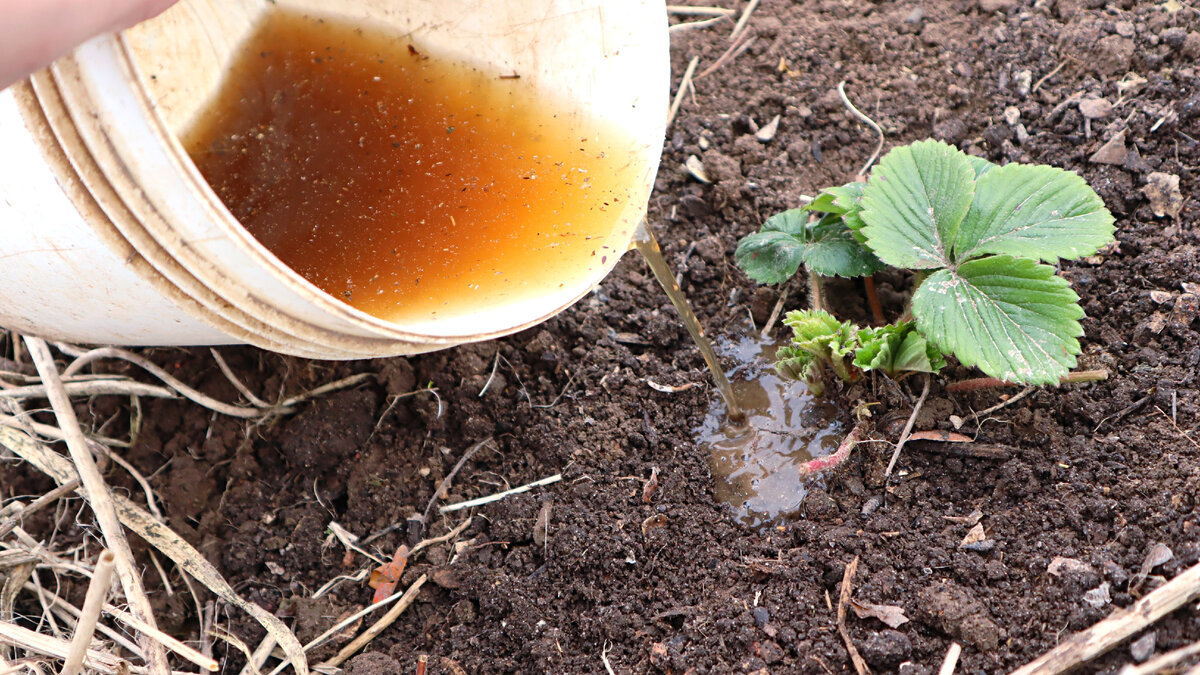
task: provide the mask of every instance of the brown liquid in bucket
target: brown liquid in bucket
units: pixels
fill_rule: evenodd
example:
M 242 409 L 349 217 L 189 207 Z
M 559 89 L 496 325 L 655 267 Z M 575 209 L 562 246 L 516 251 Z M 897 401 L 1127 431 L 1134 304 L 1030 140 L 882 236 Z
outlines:
M 377 317 L 395 322 L 432 320 L 527 298 L 612 262 L 625 251 L 609 238 L 630 189 L 640 178 L 627 136 L 602 124 L 568 125 L 565 120 L 579 112 L 547 99 L 519 79 L 443 60 L 405 39 L 383 31 L 276 10 L 267 16 L 236 57 L 219 93 L 184 140 L 201 173 L 243 226 L 287 265 L 332 296 Z

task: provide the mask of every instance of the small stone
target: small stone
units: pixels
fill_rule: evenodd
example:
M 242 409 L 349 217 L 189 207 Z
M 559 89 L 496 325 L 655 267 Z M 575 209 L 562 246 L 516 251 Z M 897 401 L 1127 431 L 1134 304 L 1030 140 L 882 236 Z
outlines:
M 383 675 L 401 672 L 403 669 L 399 661 L 381 652 L 367 652 L 354 657 L 346 663 L 344 671 L 345 675 Z
M 771 665 L 778 663 L 784 659 L 785 655 L 783 648 L 776 642 L 772 640 L 768 640 L 760 643 L 758 651 L 760 656 L 766 664 Z
M 1020 109 L 1014 106 L 1005 107 L 1003 114 L 1003 118 L 1009 126 L 1015 126 L 1020 122 L 1021 116 Z
M 1032 72 L 1027 69 L 1021 71 L 1015 76 L 1014 81 L 1016 85 L 1017 93 L 1023 98 L 1028 96 L 1031 90 L 1032 82 Z
M 1133 40 L 1119 35 L 1110 35 L 1103 38 L 1096 43 L 1096 47 L 1089 64 L 1101 74 L 1110 75 L 1116 75 L 1129 71 L 1135 50 L 1135 44 Z
M 1179 296 L 1175 303 L 1173 311 L 1173 317 L 1176 321 L 1185 326 L 1190 325 L 1200 314 L 1200 295 L 1189 293 L 1184 293 Z
M 704 151 L 702 164 L 711 180 L 717 182 L 728 180 L 739 180 L 743 177 L 741 163 L 738 159 L 714 150 Z
M 759 628 L 766 626 L 769 621 L 769 612 L 765 607 L 760 606 L 752 608 L 752 614 L 755 625 Z
M 993 124 L 986 128 L 982 134 L 983 138 L 991 148 L 999 148 L 1007 141 L 1011 140 L 1014 132 L 1011 128 L 1005 125 Z
M 904 633 L 890 629 L 873 633 L 859 645 L 861 654 L 870 666 L 880 670 L 892 670 L 911 655 L 912 649 L 911 641 Z
M 954 117 L 942 120 L 934 124 L 932 130 L 932 135 L 937 139 L 953 145 L 956 145 L 966 138 L 968 132 L 966 125 L 960 118 Z
M 1115 32 L 1122 37 L 1131 38 L 1135 35 L 1135 27 L 1133 23 L 1128 21 L 1117 21 L 1114 25 Z
M 1024 124 L 1017 124 L 1015 127 L 1016 142 L 1020 145 L 1024 144 L 1029 140 L 1030 136 Z
M 1160 33 L 1160 38 L 1164 44 L 1173 49 L 1177 50 L 1182 49 L 1186 41 L 1188 33 L 1183 27 L 1171 27 L 1164 30 Z
M 649 657 L 651 665 L 660 669 L 667 669 L 669 665 L 669 652 L 666 644 L 660 642 L 656 642 L 651 644 Z
M 925 13 L 922 7 L 918 6 L 913 9 L 905 19 L 905 23 L 914 24 L 918 24 L 923 20 Z
M 1200 58 L 1200 33 L 1196 32 L 1189 32 L 1184 42 L 1181 52 L 1184 56 L 1190 59 L 1195 59 Z
M 980 11 L 985 13 L 1006 12 L 1017 6 L 1017 0 L 978 0 L 978 4 Z
M 985 605 L 969 591 L 948 581 L 942 581 L 918 594 L 917 616 L 921 622 L 933 627 L 968 645 L 985 652 L 996 649 L 1004 640 L 1005 633 L 995 621 Z
M 1156 631 L 1150 631 L 1135 641 L 1130 646 L 1130 652 L 1132 657 L 1135 661 L 1140 663 L 1148 660 L 1153 653 L 1156 645 Z
M 702 150 L 707 150 L 711 145 L 710 139 L 706 136 L 701 136 L 698 140 L 698 147 Z
M 1111 103 L 1103 98 L 1083 100 L 1079 104 L 1079 110 L 1084 117 L 1091 119 L 1102 119 L 1107 117 L 1112 113 L 1113 107 Z
M 1123 166 L 1126 160 L 1128 153 L 1125 143 L 1126 133 L 1123 129 L 1097 150 L 1089 159 L 1092 163 L 1099 163 L 1119 166 Z

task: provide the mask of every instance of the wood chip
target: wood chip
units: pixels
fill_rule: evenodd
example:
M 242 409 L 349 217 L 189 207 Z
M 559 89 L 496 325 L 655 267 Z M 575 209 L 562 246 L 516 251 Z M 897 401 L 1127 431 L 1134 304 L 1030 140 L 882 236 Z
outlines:
M 985 529 L 982 523 L 976 523 L 969 531 L 959 545 L 960 549 L 966 548 L 974 544 L 978 544 L 986 539 L 986 534 Z
M 1152 172 L 1147 177 L 1147 184 L 1140 190 L 1146 197 L 1154 214 L 1158 217 L 1164 217 L 1169 216 L 1174 219 L 1178 219 L 1184 202 L 1179 186 L 1180 179 L 1178 175 L 1162 172 Z
M 1114 136 L 1094 153 L 1089 159 L 1090 162 L 1120 166 L 1124 165 L 1128 155 L 1128 151 L 1125 144 L 1126 136 L 1126 131 L 1122 130 Z
M 757 140 L 764 143 L 770 142 L 776 135 L 781 117 L 782 116 L 777 114 L 765 125 L 759 129 L 754 135 Z
M 908 618 L 901 607 L 890 605 L 881 605 L 850 599 L 850 606 L 859 618 L 875 618 L 894 629 L 908 622 Z
M 694 382 L 681 385 L 668 385 L 659 383 L 647 378 L 646 382 L 648 386 L 657 391 L 664 393 L 675 393 L 685 391 L 701 385 Z
M 702 162 L 696 155 L 689 155 L 685 162 L 684 166 L 688 173 L 699 182 L 710 184 L 712 183 L 706 172 Z

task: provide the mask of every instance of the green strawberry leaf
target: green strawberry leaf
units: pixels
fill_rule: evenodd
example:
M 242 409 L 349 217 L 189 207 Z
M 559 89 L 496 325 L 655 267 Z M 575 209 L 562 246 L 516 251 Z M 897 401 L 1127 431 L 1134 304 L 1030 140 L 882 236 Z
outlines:
M 803 211 L 823 213 L 842 213 L 846 210 L 837 206 L 835 202 L 835 197 L 828 189 L 823 191 L 809 203 L 802 207 Z
M 823 213 L 842 214 L 852 210 L 858 210 L 860 207 L 859 203 L 865 183 L 853 182 L 846 185 L 828 188 L 821 191 L 815 199 L 803 207 L 803 210 Z
M 969 261 L 951 269 L 938 270 L 923 282 L 912 297 L 912 311 L 921 333 L 944 353 L 953 353 L 965 366 L 976 366 L 989 375 L 1003 380 L 1035 384 L 1054 384 L 1075 365 L 1080 346 L 1077 338 L 1083 334 L 1079 321 L 1084 314 L 1066 280 L 1055 275 L 1054 268 L 1029 259 L 999 255 Z
M 832 214 L 826 216 L 816 223 L 806 223 L 806 215 L 802 209 L 793 209 L 776 215 L 767 220 L 760 232 L 749 235 L 741 240 L 735 252 L 735 260 L 748 276 L 761 283 L 774 284 L 785 282 L 798 272 L 801 265 L 807 266 L 815 273 L 826 276 L 856 277 L 872 274 L 884 267 L 878 258 L 857 241 L 840 216 Z
M 1113 218 L 1098 195 L 1075 173 L 1048 166 L 1011 164 L 989 171 L 978 179 L 971 208 L 960 227 L 954 244 L 953 257 L 958 260 L 966 260 L 986 254 L 1006 254 L 1056 263 L 1060 257 L 1071 259 L 1093 254 L 1101 247 L 1113 240 Z
M 999 166 L 981 157 L 971 155 L 967 155 L 967 159 L 971 164 L 974 171 L 976 180 L 983 175 L 992 169 L 998 168 Z
M 916 269 L 934 269 L 950 265 L 951 244 L 955 241 L 960 224 L 970 208 L 974 191 L 975 170 L 965 154 L 951 146 L 932 140 L 892 149 L 879 163 L 863 192 L 861 217 L 867 226 L 860 231 L 867 238 L 867 244 L 884 263 L 898 267 Z
M 881 370 L 893 379 L 905 372 L 920 372 L 933 373 L 945 366 L 944 355 L 917 331 L 913 322 L 909 321 L 877 328 L 861 329 L 858 334 L 860 346 L 855 356 L 854 364 L 862 370 Z
M 744 237 L 739 243 L 735 253 L 735 261 L 752 279 L 765 284 L 778 284 L 786 281 L 795 275 L 803 261 L 804 252 L 807 246 L 806 214 L 800 209 L 791 209 L 771 217 L 764 224 L 761 231 Z
M 824 276 L 856 277 L 870 275 L 886 267 L 875 255 L 855 239 L 852 232 L 842 218 L 831 214 L 809 228 L 808 243 L 802 254 L 802 262 L 809 270 Z

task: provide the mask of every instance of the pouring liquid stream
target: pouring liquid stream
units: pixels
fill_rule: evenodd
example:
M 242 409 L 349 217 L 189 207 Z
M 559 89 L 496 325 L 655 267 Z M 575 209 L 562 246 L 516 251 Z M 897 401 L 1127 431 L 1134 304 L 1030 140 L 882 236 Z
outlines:
M 690 304 L 677 283 L 662 254 L 661 248 L 644 220 L 635 231 L 633 245 L 643 257 L 652 270 L 655 277 L 672 302 L 701 354 L 726 405 L 728 421 L 733 425 L 740 427 L 746 423 L 746 415 L 739 405 L 731 384 L 723 370 L 715 352 Z

